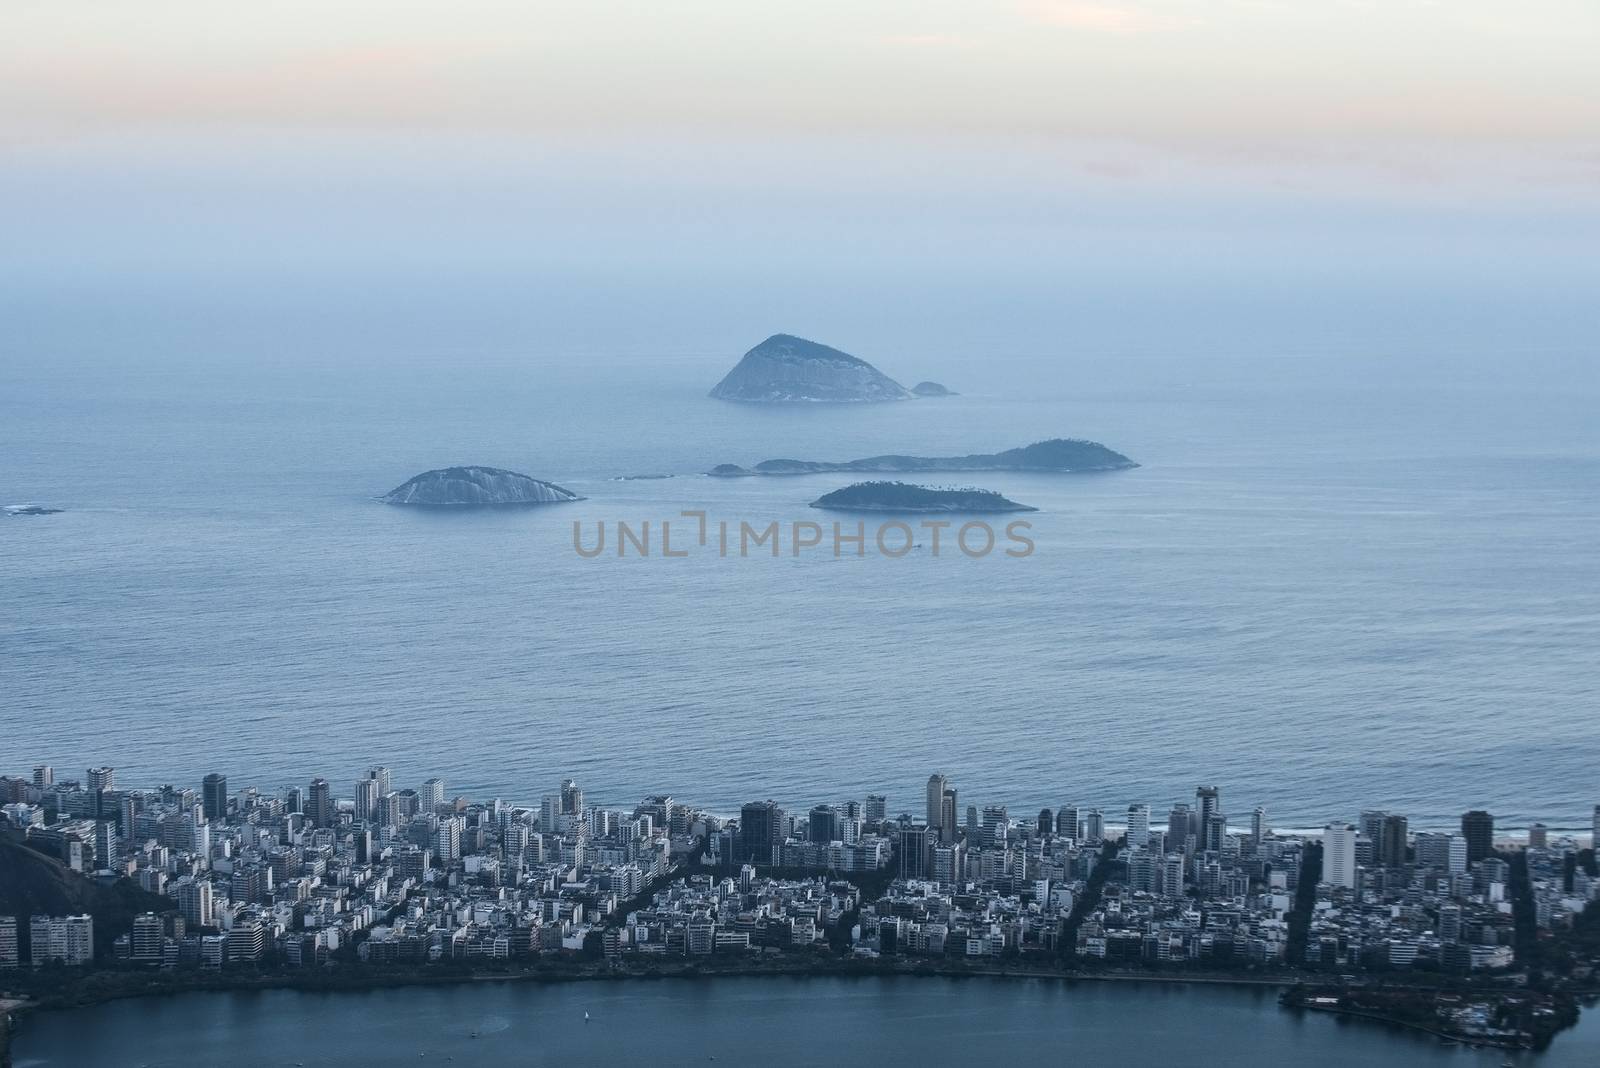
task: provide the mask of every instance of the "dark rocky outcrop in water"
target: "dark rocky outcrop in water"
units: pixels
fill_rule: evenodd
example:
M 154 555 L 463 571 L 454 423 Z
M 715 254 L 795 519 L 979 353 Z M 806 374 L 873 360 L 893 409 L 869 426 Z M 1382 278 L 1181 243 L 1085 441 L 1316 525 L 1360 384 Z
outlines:
M 717 399 L 756 404 L 885 402 L 912 399 L 912 393 L 865 361 L 838 350 L 787 334 L 775 334 L 750 350 L 708 395 Z
M 935 488 L 896 482 L 864 482 L 851 485 L 824 495 L 811 503 L 811 507 L 838 511 L 916 513 L 983 513 L 1030 512 L 1038 509 L 1009 500 L 997 492 L 974 488 Z
M 973 454 L 955 457 L 922 457 L 893 454 L 841 462 L 776 459 L 764 461 L 749 469 L 733 464 L 720 464 L 707 473 L 717 477 L 771 476 L 845 472 L 876 473 L 1003 471 L 1050 473 L 1103 472 L 1135 468 L 1140 466 L 1125 456 L 1098 443 L 1072 439 L 1051 439 L 994 454 Z
M 468 466 L 432 470 L 414 477 L 381 498 L 385 503 L 427 507 L 480 507 L 554 504 L 582 500 L 581 496 L 560 486 L 519 473 L 490 467 Z
M 62 509 L 30 504 L 19 504 L 4 507 L 4 513 L 9 516 L 39 516 L 59 514 Z
M 944 397 L 957 395 L 939 382 L 923 381 L 912 387 L 911 392 L 920 397 Z

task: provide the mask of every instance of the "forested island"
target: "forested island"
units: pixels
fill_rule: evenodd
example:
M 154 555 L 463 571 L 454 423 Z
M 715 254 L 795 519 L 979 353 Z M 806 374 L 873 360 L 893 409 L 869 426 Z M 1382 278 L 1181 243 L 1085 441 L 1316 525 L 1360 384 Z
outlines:
M 1038 511 L 1033 507 L 1013 501 L 996 492 L 977 488 L 934 488 L 898 482 L 881 481 L 857 483 L 826 494 L 811 503 L 811 507 L 830 510 L 911 513 L 1001 513 Z
M 774 334 L 747 352 L 733 369 L 710 392 L 711 398 L 754 404 L 827 403 L 869 403 L 915 399 L 915 394 L 864 360 L 834 348 L 788 334 Z
M 448 508 L 554 504 L 582 500 L 581 496 L 563 487 L 516 472 L 485 466 L 457 466 L 425 472 L 412 478 L 379 499 L 389 504 L 436 508 Z
M 720 464 L 707 473 L 716 477 L 776 476 L 842 472 L 873 473 L 1003 471 L 1053 473 L 1103 472 L 1132 469 L 1140 466 L 1124 455 L 1097 442 L 1078 439 L 1054 438 L 996 453 L 941 457 L 888 454 L 841 462 L 777 459 L 767 460 L 748 468 L 733 464 Z

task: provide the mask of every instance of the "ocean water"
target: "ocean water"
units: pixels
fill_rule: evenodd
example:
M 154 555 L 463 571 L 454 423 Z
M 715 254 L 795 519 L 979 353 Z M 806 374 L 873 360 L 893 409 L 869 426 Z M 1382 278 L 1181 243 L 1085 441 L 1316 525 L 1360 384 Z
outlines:
M 1157 984 L 966 981 L 922 978 L 857 980 L 761 978 L 547 985 L 495 983 L 330 995 L 277 991 L 140 999 L 28 1017 L 14 1044 L 16 1068 L 79 1064 L 152 1068 L 183 1064 L 226 1064 L 261 1068 L 330 1063 L 358 1066 L 501 1063 L 551 1065 L 611 1063 L 813 1065 L 958 1064 L 1023 1050 L 1050 1063 L 1193 1064 L 1196 1050 L 1227 1048 L 1226 1062 L 1239 1068 L 1344 1065 L 1492 1067 L 1508 1063 L 1554 1068 L 1594 1064 L 1600 1053 L 1600 1028 L 1591 1012 L 1542 1054 L 1468 1049 L 1392 1026 L 1278 1009 L 1275 990 Z
M 370 763 L 385 763 L 403 785 L 441 775 L 451 791 L 531 802 L 571 775 L 597 800 L 622 805 L 659 791 L 724 811 L 765 796 L 798 805 L 885 792 L 892 811 L 917 810 L 928 772 L 946 771 L 967 804 L 1163 806 L 1213 782 L 1236 819 L 1265 804 L 1276 826 L 1309 826 L 1381 805 L 1429 826 L 1485 806 L 1503 823 L 1582 827 L 1599 800 L 1600 682 L 1600 383 L 1582 355 L 1498 353 L 1406 360 L 1327 347 L 1306 353 L 1093 354 L 879 362 L 903 381 L 938 378 L 960 397 L 863 408 L 755 410 L 705 398 L 738 353 L 570 360 L 514 355 L 321 362 L 307 355 L 243 361 L 207 352 L 155 359 L 0 356 L 0 502 L 60 506 L 56 516 L 0 518 L 0 745 L 8 773 L 50 762 L 62 777 L 111 763 L 123 784 L 193 783 L 215 769 L 237 786 L 352 780 Z M 806 503 L 850 478 L 714 480 L 697 474 L 720 462 L 990 451 L 1053 436 L 1093 437 L 1139 460 L 1140 470 L 1096 476 L 930 476 L 991 487 L 1035 507 L 1030 558 L 780 556 L 581 559 L 572 549 L 572 524 L 673 519 L 685 508 L 758 524 L 820 517 Z M 452 463 L 498 464 L 572 487 L 589 500 L 545 509 L 441 515 L 387 507 L 371 499 L 420 471 Z

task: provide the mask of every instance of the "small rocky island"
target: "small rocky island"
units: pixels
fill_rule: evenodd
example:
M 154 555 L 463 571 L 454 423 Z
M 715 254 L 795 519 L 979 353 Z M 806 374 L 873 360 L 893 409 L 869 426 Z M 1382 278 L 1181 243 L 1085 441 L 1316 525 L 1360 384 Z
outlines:
M 919 397 L 944 397 L 957 395 L 939 382 L 923 381 L 912 387 L 911 392 Z
M 863 360 L 834 348 L 787 334 L 775 334 L 750 350 L 708 395 L 716 399 L 754 404 L 887 402 L 914 399 L 910 391 Z
M 720 464 L 707 473 L 717 477 L 772 476 L 846 472 L 876 473 L 1007 471 L 1047 473 L 1105 472 L 1135 468 L 1139 465 L 1127 457 L 1096 442 L 1057 438 L 993 454 L 975 454 L 953 457 L 923 457 L 891 454 L 841 462 L 776 459 L 764 461 L 748 468 L 733 464 Z
M 542 505 L 582 500 L 581 496 L 563 487 L 508 470 L 479 466 L 460 466 L 434 470 L 419 474 L 380 498 L 386 504 L 448 508 Z
M 1038 509 L 1011 500 L 994 491 L 975 488 L 938 488 L 895 482 L 879 481 L 858 483 L 826 494 L 811 503 L 811 507 L 830 510 L 856 512 L 928 513 L 984 513 L 1032 512 Z

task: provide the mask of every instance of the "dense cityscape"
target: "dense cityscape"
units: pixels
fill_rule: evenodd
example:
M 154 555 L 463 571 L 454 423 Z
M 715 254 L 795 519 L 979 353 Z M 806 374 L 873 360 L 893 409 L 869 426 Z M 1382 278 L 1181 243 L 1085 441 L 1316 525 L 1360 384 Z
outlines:
M 1428 980 L 1423 1022 L 1439 1033 L 1512 1046 L 1548 1039 L 1535 1019 L 1575 1015 L 1563 999 L 1593 987 L 1600 896 L 1592 843 L 1536 825 L 1514 843 L 1497 835 L 1491 813 L 1466 811 L 1457 830 L 1411 830 L 1403 813 L 1372 810 L 1313 834 L 1274 832 L 1264 808 L 1231 820 L 1214 785 L 1158 814 L 1141 802 L 1114 813 L 1070 804 L 1021 816 L 1002 805 L 963 805 L 954 782 L 935 773 L 914 813 L 893 814 L 884 794 L 792 811 L 769 799 L 749 803 L 728 819 L 664 794 L 621 808 L 590 804 L 570 779 L 532 807 L 452 796 L 439 778 L 403 787 L 381 766 L 342 790 L 322 778 L 276 791 L 232 790 L 224 773 L 205 774 L 196 785 L 125 788 L 109 766 L 66 782 L 42 765 L 29 776 L 0 776 L 4 839 L 88 886 L 123 886 L 125 912 L 99 915 L 1 896 L 0 969 L 0 990 L 63 971 L 217 975 L 541 965 L 591 975 L 673 966 L 891 966 L 1255 976 L 1309 984 L 1298 1005 L 1411 1019 L 1418 1003 L 1376 1005 L 1372 986 Z

